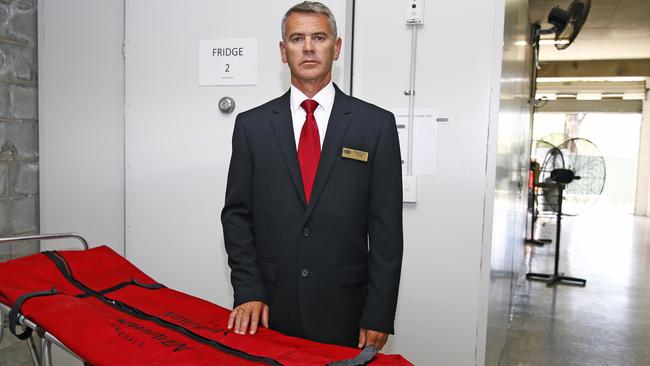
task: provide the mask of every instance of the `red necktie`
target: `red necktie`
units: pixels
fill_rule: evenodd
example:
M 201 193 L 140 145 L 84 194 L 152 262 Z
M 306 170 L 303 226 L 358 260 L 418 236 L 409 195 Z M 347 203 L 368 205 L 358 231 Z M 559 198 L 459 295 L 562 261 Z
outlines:
M 318 128 L 314 115 L 314 111 L 319 104 L 314 100 L 307 99 L 302 102 L 301 106 L 306 112 L 306 119 L 302 128 L 298 145 L 298 157 L 302 178 L 305 196 L 307 204 L 309 201 L 320 157 L 320 140 Z

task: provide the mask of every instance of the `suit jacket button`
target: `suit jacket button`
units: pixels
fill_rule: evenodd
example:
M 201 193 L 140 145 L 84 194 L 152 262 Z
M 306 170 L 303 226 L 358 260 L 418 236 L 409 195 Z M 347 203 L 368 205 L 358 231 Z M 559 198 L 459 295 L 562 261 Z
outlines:
M 306 237 L 310 237 L 311 233 L 311 230 L 307 227 L 306 226 L 303 230 L 303 236 Z
M 300 277 L 307 278 L 309 275 L 309 271 L 307 269 L 303 269 L 300 274 L 302 276 Z

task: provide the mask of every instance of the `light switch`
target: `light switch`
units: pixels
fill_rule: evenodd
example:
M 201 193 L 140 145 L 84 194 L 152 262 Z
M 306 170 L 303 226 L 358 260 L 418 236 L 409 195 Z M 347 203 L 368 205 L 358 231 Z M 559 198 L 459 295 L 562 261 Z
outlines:
M 403 202 L 411 203 L 415 203 L 417 199 L 417 176 L 402 176 L 403 182 Z

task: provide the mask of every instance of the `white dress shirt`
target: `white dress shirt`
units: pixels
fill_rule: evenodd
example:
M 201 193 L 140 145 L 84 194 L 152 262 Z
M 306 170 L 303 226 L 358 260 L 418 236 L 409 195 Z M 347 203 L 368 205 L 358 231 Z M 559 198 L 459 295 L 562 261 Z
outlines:
M 335 96 L 335 90 L 332 82 L 318 92 L 312 99 L 319 103 L 314 113 L 319 132 L 321 151 L 322 149 L 324 140 Z M 306 112 L 300 105 L 305 99 L 311 99 L 306 96 L 295 86 L 291 85 L 290 92 L 290 105 L 292 117 L 295 141 L 297 151 L 299 142 L 301 131 L 306 118 Z

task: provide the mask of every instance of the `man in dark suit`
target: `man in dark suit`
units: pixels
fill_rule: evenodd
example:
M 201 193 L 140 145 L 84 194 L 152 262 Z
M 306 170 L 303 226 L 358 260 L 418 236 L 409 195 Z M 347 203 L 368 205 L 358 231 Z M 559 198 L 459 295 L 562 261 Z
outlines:
M 292 7 L 283 17 L 280 47 L 283 62 L 291 69 L 291 89 L 284 95 L 265 104 L 240 114 L 236 118 L 224 209 L 221 215 L 234 292 L 234 307 L 227 325 L 240 334 L 255 333 L 259 323 L 287 334 L 323 342 L 352 346 L 374 345 L 380 350 L 392 332 L 397 300 L 402 258 L 402 203 L 401 158 L 394 116 L 388 111 L 344 94 L 331 81 L 332 62 L 340 57 L 341 39 L 337 37 L 334 17 L 327 7 L 317 2 L 305 2 Z

